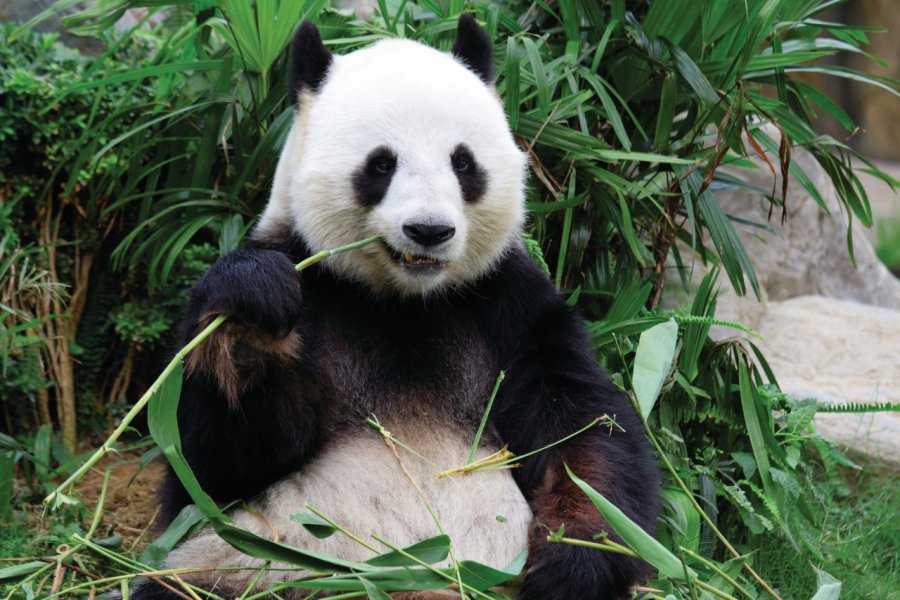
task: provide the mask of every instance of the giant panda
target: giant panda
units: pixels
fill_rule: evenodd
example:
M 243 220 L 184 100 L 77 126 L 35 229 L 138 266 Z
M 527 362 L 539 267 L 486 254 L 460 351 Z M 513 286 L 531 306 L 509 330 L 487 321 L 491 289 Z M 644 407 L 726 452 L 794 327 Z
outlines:
M 454 556 L 502 568 L 528 548 L 519 600 L 626 598 L 630 587 L 648 574 L 648 566 L 632 557 L 546 541 L 551 531 L 586 540 L 609 529 L 605 520 L 565 473 L 565 464 L 650 532 L 657 517 L 659 475 L 636 413 L 598 365 L 583 324 L 528 255 L 521 240 L 527 158 L 513 138 L 495 88 L 490 40 L 470 15 L 461 16 L 453 51 L 445 53 L 412 41 L 386 40 L 343 56 L 331 55 L 313 24 L 302 22 L 292 41 L 289 92 L 295 107 L 294 121 L 279 160 L 269 203 L 244 247 L 220 258 L 193 286 L 186 305 L 182 333 L 185 342 L 222 312 L 231 318 L 188 356 L 178 417 L 185 456 L 205 490 L 220 504 L 245 499 L 250 507 L 230 510 L 237 525 L 290 545 L 361 562 L 375 553 L 341 534 L 318 540 L 289 517 L 309 504 L 364 540 L 374 533 L 402 547 L 440 533 L 435 518 L 451 538 Z M 437 473 L 464 464 L 500 370 L 507 375 L 498 390 L 478 452 L 479 459 L 505 446 L 518 455 L 552 444 L 603 415 L 613 416 L 619 428 L 597 427 L 523 460 L 518 468 L 436 478 Z M 239 553 L 207 528 L 169 553 L 167 568 L 261 567 L 262 562 Z M 236 597 L 253 584 L 256 570 L 185 573 L 182 579 L 226 597 Z M 333 257 L 298 275 L 293 265 L 313 253 L 371 236 L 381 236 L 377 243 Z M 171 471 L 161 493 L 164 520 L 169 521 L 191 500 Z M 366 419 L 375 418 L 404 445 L 391 448 Z M 138 593 L 139 599 L 168 597 L 171 591 L 149 582 Z M 273 580 L 298 578 L 298 572 L 272 570 L 256 584 L 260 590 Z M 309 590 L 287 590 L 281 597 L 307 597 Z M 440 592 L 423 592 L 414 598 L 441 598 Z

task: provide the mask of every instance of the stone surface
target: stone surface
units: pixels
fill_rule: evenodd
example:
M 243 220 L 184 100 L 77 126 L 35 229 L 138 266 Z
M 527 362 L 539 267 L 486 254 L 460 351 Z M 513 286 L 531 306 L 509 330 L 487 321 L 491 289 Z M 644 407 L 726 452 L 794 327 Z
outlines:
M 775 374 L 783 391 L 797 397 L 814 397 L 820 401 L 838 404 L 884 402 L 900 403 L 900 311 L 821 296 L 802 296 L 779 302 L 770 302 L 757 330 L 763 339 L 759 344 Z M 816 423 L 820 431 L 838 443 L 893 462 L 900 462 L 900 413 L 818 414 Z
M 844 212 L 829 178 L 809 153 L 798 149 L 793 152 L 793 160 L 804 169 L 824 200 L 829 212 L 825 212 L 799 182 L 792 178 L 789 184 L 786 222 L 781 225 L 777 210 L 771 222 L 767 222 L 769 202 L 757 193 L 746 191 L 718 194 L 717 199 L 728 214 L 758 223 L 765 223 L 775 231 L 770 234 L 746 227 L 740 233 L 757 273 L 765 298 L 770 301 L 782 300 L 802 295 L 818 295 L 861 302 L 900 310 L 900 282 L 878 259 L 869 241 L 862 233 L 858 221 L 854 221 L 853 245 L 856 267 L 848 254 L 847 235 L 847 222 L 850 217 Z M 763 189 L 772 190 L 772 173 L 764 166 L 754 171 L 741 171 L 732 173 Z
M 847 214 L 842 211 L 831 182 L 809 153 L 795 149 L 794 160 L 804 168 L 829 208 L 827 214 L 797 181 L 790 181 L 787 205 L 788 218 L 782 226 L 778 213 L 767 223 L 768 201 L 751 192 L 732 192 L 716 194 L 727 214 L 754 222 L 767 224 L 773 231 L 769 233 L 748 226 L 738 231 L 756 270 L 763 298 L 736 296 L 723 276 L 720 280 L 721 286 L 717 317 L 741 322 L 759 332 L 765 340 L 760 344 L 783 390 L 793 395 L 833 403 L 900 402 L 900 281 L 876 258 L 870 242 L 860 231 L 858 222 L 854 223 L 853 247 L 857 263 L 856 267 L 847 254 Z M 883 412 L 862 414 L 820 414 L 815 419 L 820 431 L 840 444 L 900 464 L 900 414 Z M 732 173 L 763 189 L 772 189 L 772 173 L 764 166 L 758 170 Z M 718 339 L 735 336 L 735 329 L 714 327 L 710 335 Z M 889 200 L 881 209 L 891 210 Z

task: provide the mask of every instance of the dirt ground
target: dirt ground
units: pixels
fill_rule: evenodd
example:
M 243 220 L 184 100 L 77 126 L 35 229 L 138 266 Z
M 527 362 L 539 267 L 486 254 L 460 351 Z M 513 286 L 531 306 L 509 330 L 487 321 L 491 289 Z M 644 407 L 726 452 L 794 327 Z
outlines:
M 124 458 L 127 462 L 116 465 L 111 473 L 104 505 L 105 514 L 102 525 L 109 529 L 108 535 L 120 535 L 124 538 L 123 547 L 129 548 L 133 545 L 139 548 L 150 543 L 158 532 L 153 526 L 157 512 L 157 491 L 161 483 L 165 469 L 162 459 L 157 459 L 142 468 L 139 456 L 115 457 L 99 468 L 91 470 L 79 487 L 88 506 L 95 507 L 102 485 L 106 465 L 119 462 Z
M 111 471 L 104 504 L 104 516 L 93 539 L 101 539 L 119 535 L 123 538 L 122 549 L 141 551 L 161 532 L 154 526 L 157 512 L 157 491 L 165 471 L 164 463 L 158 458 L 142 468 L 139 453 L 127 453 L 122 455 L 108 455 L 96 467 L 88 472 L 80 483 L 75 486 L 87 510 L 83 525 L 85 529 L 89 526 L 100 495 L 106 470 L 111 467 Z M 48 526 L 36 513 L 35 526 L 38 531 Z

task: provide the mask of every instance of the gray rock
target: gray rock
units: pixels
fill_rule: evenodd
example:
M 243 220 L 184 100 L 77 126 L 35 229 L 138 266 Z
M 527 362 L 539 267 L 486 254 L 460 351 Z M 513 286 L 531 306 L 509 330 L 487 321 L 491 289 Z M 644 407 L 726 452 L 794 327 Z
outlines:
M 869 241 L 856 222 L 853 243 L 856 267 L 848 255 L 846 219 L 829 178 L 806 151 L 797 149 L 793 159 L 802 166 L 825 201 L 827 214 L 797 180 L 791 180 L 786 204 L 788 217 L 783 226 L 776 215 L 768 225 L 775 231 L 769 234 L 748 226 L 739 231 L 759 278 L 762 299 L 737 296 L 726 282 L 721 286 L 717 317 L 740 322 L 758 331 L 765 340 L 760 344 L 783 390 L 797 397 L 813 397 L 826 403 L 900 402 L 900 282 L 877 258 Z M 893 462 L 900 462 L 900 414 L 883 412 L 863 414 L 819 414 L 815 422 L 822 432 L 841 444 Z M 766 224 L 769 203 L 752 192 L 727 192 L 716 195 L 728 215 Z M 764 164 L 754 172 L 733 173 L 763 189 L 772 189 L 772 174 Z M 717 339 L 735 336 L 735 329 L 714 327 L 710 334 Z
M 853 245 L 856 267 L 849 255 L 847 241 L 847 221 L 851 217 L 843 212 L 830 179 L 808 152 L 796 149 L 792 159 L 804 169 L 824 200 L 829 212 L 825 212 L 799 182 L 791 178 L 786 202 L 787 218 L 784 225 L 780 224 L 777 210 L 769 226 L 775 231 L 771 235 L 748 227 L 739 233 L 754 264 L 765 299 L 772 301 L 807 295 L 817 295 L 860 302 L 900 310 L 900 281 L 879 261 L 869 241 L 862 233 L 859 223 L 854 221 Z M 717 194 L 717 199 L 729 215 L 766 224 L 769 202 L 750 190 Z M 763 189 L 772 189 L 772 173 L 764 165 L 755 171 L 743 171 L 732 173 Z
M 813 397 L 822 402 L 840 404 L 851 402 L 865 403 L 900 402 L 900 311 L 860 303 L 821 296 L 801 296 L 787 300 L 769 303 L 757 330 L 763 339 L 759 344 L 775 374 L 783 391 L 795 397 Z M 820 432 L 840 444 L 892 462 L 900 462 L 900 412 L 858 414 L 844 413 L 820 413 L 815 420 Z

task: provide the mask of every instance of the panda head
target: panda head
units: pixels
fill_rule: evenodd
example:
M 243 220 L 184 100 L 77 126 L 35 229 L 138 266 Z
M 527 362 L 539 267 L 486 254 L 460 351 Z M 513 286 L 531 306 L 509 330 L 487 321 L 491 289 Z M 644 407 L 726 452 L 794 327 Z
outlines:
M 299 26 L 293 41 L 289 90 L 296 103 L 296 118 L 279 161 L 272 196 L 255 233 L 258 238 L 274 235 L 287 224 L 314 250 L 327 249 L 377 235 L 382 241 L 329 259 L 327 266 L 339 275 L 364 282 L 375 292 L 425 296 L 473 280 L 491 269 L 516 240 L 524 219 L 524 184 L 526 157 L 514 141 L 494 87 L 490 39 L 469 14 L 462 16 L 452 53 L 445 53 L 409 40 L 387 40 L 343 56 L 332 55 L 323 45 L 318 30 L 308 21 Z

